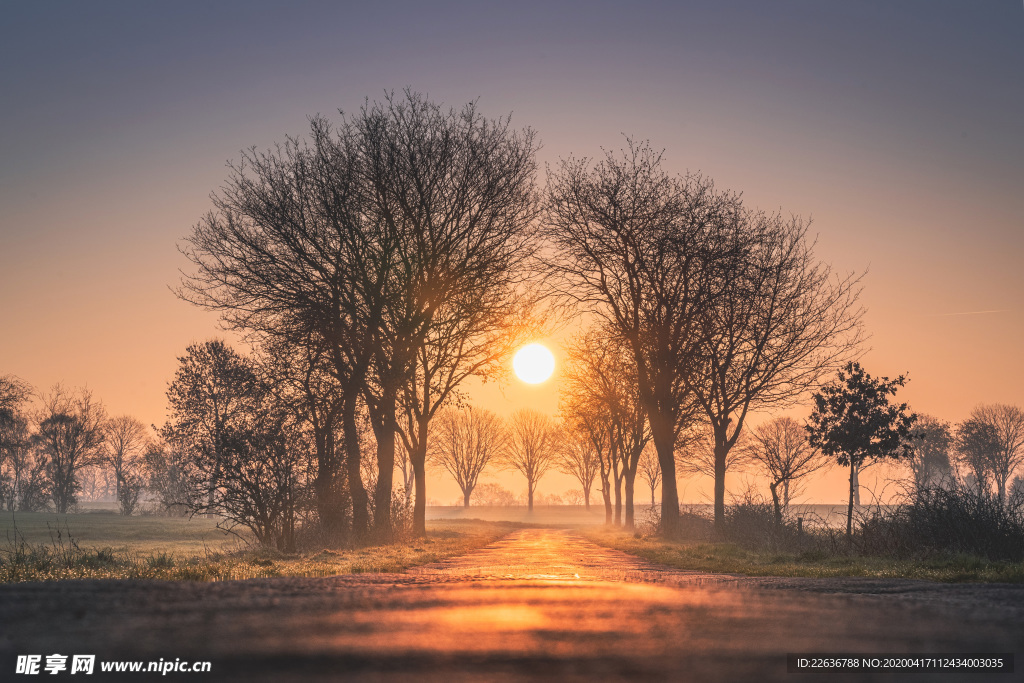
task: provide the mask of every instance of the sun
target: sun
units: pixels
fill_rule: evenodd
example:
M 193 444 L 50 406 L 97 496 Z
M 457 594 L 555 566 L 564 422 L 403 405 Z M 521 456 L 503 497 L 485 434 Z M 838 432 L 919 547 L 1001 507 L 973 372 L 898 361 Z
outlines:
M 532 343 L 521 348 L 513 358 L 513 368 L 517 377 L 524 382 L 530 384 L 539 384 L 548 379 L 554 371 L 555 361 L 553 353 L 540 343 Z

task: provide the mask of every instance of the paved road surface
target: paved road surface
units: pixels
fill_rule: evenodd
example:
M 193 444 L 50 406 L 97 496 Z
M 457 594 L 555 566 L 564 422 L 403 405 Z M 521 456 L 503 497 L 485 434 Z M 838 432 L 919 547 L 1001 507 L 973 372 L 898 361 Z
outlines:
M 786 673 L 787 652 L 1024 652 L 1024 586 L 946 585 L 910 581 L 757 579 L 674 571 L 592 544 L 568 530 L 520 530 L 477 552 L 400 574 L 343 576 L 318 579 L 268 579 L 218 583 L 88 581 L 0 585 L 0 680 L 161 680 L 161 676 L 134 674 L 14 676 L 17 654 L 96 654 L 98 660 L 210 660 L 212 674 L 171 673 L 166 680 L 260 681 L 378 680 L 455 681 L 555 680 L 788 681 L 932 680 L 995 681 L 1022 680 L 1022 674 L 841 674 L 825 676 Z

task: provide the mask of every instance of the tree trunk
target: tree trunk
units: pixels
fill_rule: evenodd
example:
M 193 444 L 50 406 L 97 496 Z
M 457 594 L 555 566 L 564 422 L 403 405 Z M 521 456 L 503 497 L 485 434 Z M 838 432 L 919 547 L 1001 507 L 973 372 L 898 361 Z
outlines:
M 851 463 L 852 471 L 852 493 L 851 495 L 853 504 L 859 507 L 861 505 L 859 481 L 859 466 L 853 465 Z
M 469 508 L 470 504 L 471 490 L 463 490 L 464 500 L 464 508 Z
M 361 541 L 365 539 L 368 529 L 369 520 L 368 507 L 368 496 L 361 479 L 361 458 L 356 421 L 356 402 L 354 398 L 345 400 L 342 419 L 346 456 L 346 464 L 348 483 L 352 507 L 352 531 L 354 539 Z
M 679 527 L 679 501 L 675 474 L 674 439 L 671 426 L 664 424 L 664 420 L 650 415 L 649 420 L 662 474 L 661 531 L 663 536 L 671 538 L 677 535 Z
M 532 482 L 528 482 L 528 512 L 532 514 L 534 507 L 534 486 Z
M 634 490 L 635 478 L 627 471 L 625 479 L 625 506 L 624 529 L 632 532 L 635 528 L 634 501 Z
M 775 516 L 775 522 L 777 526 L 781 526 L 782 522 L 782 508 L 778 491 L 779 482 L 772 482 L 770 485 L 770 489 L 773 501 Z
M 590 495 L 591 491 L 589 487 L 585 487 L 583 490 L 584 495 L 585 509 L 588 513 L 590 510 Z
M 426 537 L 425 522 L 426 492 L 425 479 L 425 461 L 427 449 L 428 421 L 424 418 L 420 418 L 417 425 L 418 435 L 416 446 L 409 454 L 410 460 L 414 474 L 415 486 L 415 495 L 413 515 L 412 533 L 414 537 Z
M 621 476 L 615 477 L 614 498 L 614 522 L 615 526 L 621 526 L 622 522 L 622 479 Z
M 714 525 L 716 530 L 721 530 L 724 524 L 724 507 L 726 464 L 727 448 L 724 437 L 720 439 L 717 433 L 715 437 L 714 454 Z
M 374 532 L 380 542 L 390 542 L 393 537 L 391 514 L 391 503 L 396 446 L 395 441 L 396 424 L 397 394 L 396 387 L 386 384 L 382 389 L 380 403 L 378 407 L 378 419 L 374 424 L 377 443 L 377 459 L 378 463 L 377 484 L 374 496 Z
M 852 518 L 854 506 L 854 500 L 857 477 L 857 468 L 855 463 L 851 457 L 850 473 L 849 484 L 850 482 L 848 508 L 847 531 L 847 537 L 852 539 Z

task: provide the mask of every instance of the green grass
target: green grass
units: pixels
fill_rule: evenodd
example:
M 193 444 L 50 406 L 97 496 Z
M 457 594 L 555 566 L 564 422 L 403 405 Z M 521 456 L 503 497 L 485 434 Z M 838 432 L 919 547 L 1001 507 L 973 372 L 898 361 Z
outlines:
M 9 513 L 0 533 L 0 559 L 0 582 L 43 581 L 92 578 L 103 579 L 144 579 L 210 581 L 286 576 L 320 576 L 372 572 L 397 572 L 413 566 L 431 563 L 485 546 L 511 531 L 516 525 L 469 520 L 428 522 L 428 537 L 409 542 L 350 549 L 323 549 L 289 556 L 269 549 L 245 547 L 238 539 L 217 529 L 214 519 L 125 518 L 112 515 L 18 515 L 12 520 Z
M 581 532 L 591 541 L 655 562 L 684 570 L 757 576 L 807 577 L 818 578 L 843 577 L 903 578 L 943 582 L 995 582 L 1024 583 L 1024 563 L 991 560 L 971 555 L 954 555 L 920 559 L 899 559 L 812 550 L 799 553 L 748 549 L 733 543 L 667 541 L 651 536 L 630 534 L 602 529 L 586 529 Z

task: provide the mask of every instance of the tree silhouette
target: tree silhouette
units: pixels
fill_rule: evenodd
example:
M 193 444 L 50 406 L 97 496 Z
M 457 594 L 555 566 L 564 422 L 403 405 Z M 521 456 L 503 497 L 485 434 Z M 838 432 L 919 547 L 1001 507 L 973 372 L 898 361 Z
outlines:
M 508 434 L 508 442 L 501 461 L 506 468 L 518 471 L 527 479 L 528 509 L 532 513 L 535 490 L 538 482 L 549 469 L 556 464 L 559 442 L 559 435 L 553 420 L 544 414 L 530 409 L 521 409 L 513 413 L 507 424 Z
M 481 474 L 488 464 L 500 458 L 507 447 L 508 436 L 500 418 L 490 411 L 471 407 L 461 410 L 447 409 L 440 414 L 435 443 L 431 450 L 433 461 L 449 472 L 463 491 L 464 507 L 469 507 L 471 497 Z
M 76 504 L 76 493 L 80 488 L 77 476 L 80 469 L 100 462 L 100 449 L 104 440 L 103 428 L 106 417 L 102 404 L 94 400 L 91 393 L 85 389 L 72 392 L 57 384 L 44 399 L 35 438 L 45 458 L 51 495 L 58 513 L 65 514 Z
M 821 450 L 824 455 L 835 458 L 839 465 L 850 467 L 847 536 L 852 536 L 852 523 L 856 471 L 868 461 L 907 458 L 913 454 L 907 443 L 917 416 L 908 412 L 907 404 L 892 404 L 889 399 L 907 382 L 903 374 L 892 381 L 886 377 L 874 378 L 865 371 L 858 362 L 849 362 L 838 374 L 837 379 L 814 394 L 814 408 L 807 425 L 810 446 Z
M 594 165 L 587 159 L 563 159 L 549 177 L 543 232 L 553 248 L 547 261 L 554 293 L 566 302 L 603 320 L 632 356 L 640 401 L 648 421 L 662 471 L 662 532 L 671 535 L 677 531 L 679 514 L 674 455 L 677 438 L 692 411 L 692 394 L 685 379 L 695 373 L 690 366 L 698 361 L 697 346 L 705 315 L 714 298 L 716 264 L 728 254 L 724 232 L 740 207 L 736 195 L 715 191 L 711 181 L 700 176 L 671 177 L 661 169 L 661 157 L 648 146 L 630 141 L 620 155 L 609 153 Z

